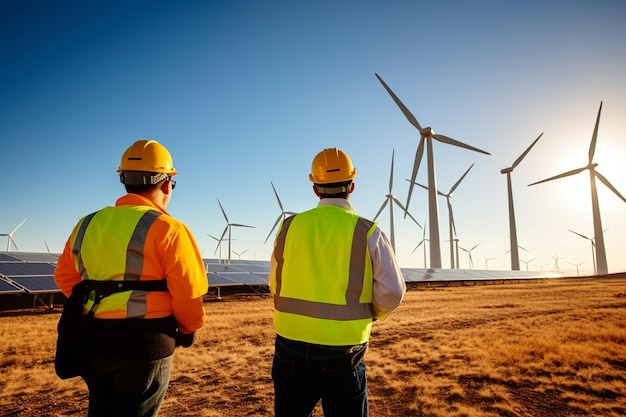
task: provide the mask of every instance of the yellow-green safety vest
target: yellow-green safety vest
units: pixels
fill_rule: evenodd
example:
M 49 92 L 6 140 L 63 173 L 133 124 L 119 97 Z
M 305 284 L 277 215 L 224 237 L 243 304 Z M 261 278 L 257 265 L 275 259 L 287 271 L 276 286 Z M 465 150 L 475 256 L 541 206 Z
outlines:
M 273 271 L 272 282 L 275 310 L 274 314 L 275 328 L 278 334 L 289 339 L 329 346 L 339 346 L 360 344 L 369 340 L 372 322 L 372 289 L 373 281 L 372 264 L 367 242 L 377 224 L 337 206 L 324 205 L 288 218 L 284 221 L 276 239 L 274 253 L 276 267 Z
M 129 206 L 108 207 L 84 217 L 80 224 L 72 246 L 81 280 L 93 279 L 98 280 L 140 280 L 143 268 L 143 252 L 147 234 L 153 223 L 162 213 L 148 206 Z M 146 295 L 150 292 L 134 290 L 112 294 L 101 301 L 95 312 L 95 318 L 106 313 L 122 318 L 145 318 L 147 307 Z M 94 301 L 92 292 L 84 310 L 89 311 Z M 104 245 L 108 250 L 101 250 Z

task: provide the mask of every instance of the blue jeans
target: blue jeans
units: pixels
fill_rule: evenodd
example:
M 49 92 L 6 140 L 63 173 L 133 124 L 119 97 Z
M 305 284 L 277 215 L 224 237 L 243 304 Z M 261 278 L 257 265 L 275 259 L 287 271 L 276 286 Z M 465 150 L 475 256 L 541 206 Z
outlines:
M 172 356 L 156 360 L 143 360 L 130 358 L 95 356 L 92 370 L 82 377 L 88 386 L 89 392 L 89 400 L 88 417 L 149 417 L 156 416 L 169 384 L 172 365 Z
M 368 417 L 368 406 L 365 363 L 363 357 L 368 345 L 346 346 L 324 346 L 294 341 L 277 336 L 272 371 L 272 377 L 274 381 L 275 399 L 274 403 L 275 417 L 311 417 L 316 405 L 321 399 L 325 417 Z

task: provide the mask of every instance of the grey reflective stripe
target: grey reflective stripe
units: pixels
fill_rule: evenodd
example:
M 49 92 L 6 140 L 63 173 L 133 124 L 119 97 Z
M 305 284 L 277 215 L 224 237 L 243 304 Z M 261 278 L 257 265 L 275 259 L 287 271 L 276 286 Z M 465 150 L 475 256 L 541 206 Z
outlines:
M 145 241 L 149 230 L 156 220 L 162 213 L 154 210 L 149 210 L 144 213 L 137 224 L 134 230 L 127 248 L 126 259 L 126 268 L 124 276 L 124 280 L 136 281 L 140 279 L 143 268 L 144 252 Z M 146 300 L 146 296 L 150 291 L 144 291 L 134 290 L 131 295 L 127 305 L 127 317 L 145 317 L 147 309 Z
M 282 272 L 284 261 L 284 253 L 286 237 L 287 232 L 291 223 L 296 215 L 289 217 L 284 220 L 279 234 L 276 240 L 276 245 L 274 249 L 274 252 L 277 263 L 276 276 L 276 288 L 275 293 L 280 295 L 282 284 Z
M 81 248 L 86 230 L 89 224 L 97 212 L 95 212 L 86 216 L 83 221 L 77 232 L 72 251 L 76 258 L 78 266 L 78 270 L 81 280 L 88 280 L 89 277 L 85 269 L 80 249 Z
M 143 262 L 144 258 L 143 253 L 147 234 L 154 221 L 163 213 L 151 210 L 145 212 L 138 222 L 133 232 L 127 248 L 126 259 L 126 265 L 125 269 L 124 280 L 140 280 L 141 275 L 143 268 Z
M 359 299 L 363 289 L 365 270 L 365 263 L 367 247 L 368 233 L 374 223 L 363 218 L 359 218 L 355 227 L 351 250 L 349 280 L 345 296 L 347 305 L 340 305 L 279 296 L 282 283 L 282 266 L 287 230 L 292 222 L 285 221 L 277 239 L 277 243 L 274 251 L 277 262 L 276 277 L 276 289 L 274 299 L 274 304 L 277 311 L 288 313 L 299 314 L 315 318 L 345 321 L 371 318 L 373 315 L 371 303 L 361 303 Z M 294 216 L 286 220 L 292 220 Z

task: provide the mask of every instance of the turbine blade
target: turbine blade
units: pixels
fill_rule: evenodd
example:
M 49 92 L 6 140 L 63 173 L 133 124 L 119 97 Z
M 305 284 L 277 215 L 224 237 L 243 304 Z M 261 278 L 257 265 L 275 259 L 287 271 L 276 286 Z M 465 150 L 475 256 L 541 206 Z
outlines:
M 449 199 L 447 199 L 448 211 L 449 209 L 450 214 L 450 218 L 454 236 L 457 236 L 457 234 L 454 220 L 453 211 L 451 203 Z
M 273 189 L 281 211 L 282 212 L 284 211 L 283 206 L 276 190 L 272 182 L 271 183 Z
M 395 150 L 392 150 L 391 168 L 390 172 L 389 189 L 389 194 L 393 193 L 392 192 L 393 177 L 394 165 L 394 156 Z
M 277 219 L 265 240 L 264 243 L 265 244 L 269 238 L 276 227 L 279 223 L 282 218 L 282 213 Z
M 600 118 L 602 107 L 602 103 L 601 101 L 600 105 L 595 125 L 593 133 L 592 139 L 589 150 L 589 164 L 593 163 L 592 162 L 595 151 L 596 146 L 597 136 Z
M 218 198 L 217 200 L 219 205 L 224 217 L 225 217 L 227 223 L 229 223 L 229 221 L 225 212 L 222 206 L 220 201 L 219 200 Z
M 434 134 L 432 137 L 441 142 L 444 143 L 452 145 L 475 151 L 481 153 L 485 154 L 490 155 L 490 153 L 466 144 L 446 136 L 438 134 Z
M 8 238 L 13 245 L 18 252 L 19 250 L 19 249 L 15 241 L 12 236 L 8 236 Z
M 592 240 L 586 236 L 583 235 L 570 229 L 568 229 L 568 231 L 581 237 L 588 240 Z
M 244 227 L 251 228 L 255 228 L 255 226 L 246 225 L 242 224 L 238 224 L 235 223 L 231 224 L 231 226 Z
M 420 224 L 405 208 L 402 204 L 397 198 L 393 197 L 393 201 L 403 210 L 404 210 L 407 215 L 421 228 L 423 229 L 423 228 Z
M 453 193 L 458 186 L 462 181 L 474 165 L 473 163 L 467 170 L 459 179 L 453 186 L 450 190 L 448 194 L 448 195 Z
M 540 181 L 539 181 L 528 185 L 530 186 L 534 185 L 561 178 L 577 174 L 588 168 L 586 167 L 585 167 L 573 170 L 554 176 Z
M 422 137 L 420 140 L 416 153 L 413 169 L 408 192 L 405 213 L 405 217 L 407 215 L 414 184 L 419 168 L 423 153 L 425 139 Z
M 514 169 L 523 159 L 529 152 L 542 136 L 543 132 L 532 142 L 532 143 L 515 161 L 511 167 L 511 169 Z
M 14 228 L 13 229 L 9 234 L 11 235 L 24 224 L 27 220 L 27 218 L 26 218 Z
M 375 75 L 392 98 L 406 117 L 408 121 L 420 131 L 423 130 L 422 129 L 418 121 L 394 93 L 387 85 L 377 73 Z
M 428 190 L 428 187 L 420 183 L 415 183 L 413 184 L 417 185 L 422 188 L 426 190 Z M 406 181 L 411 182 L 409 179 L 405 179 Z
M 595 171 L 595 174 L 597 178 L 615 194 L 621 199 L 626 203 L 626 199 L 604 176 L 597 171 Z
M 385 200 L 381 206 L 375 217 L 371 220 L 373 221 L 377 220 L 376 219 L 380 214 L 386 206 L 387 205 L 389 200 L 387 199 L 385 199 Z

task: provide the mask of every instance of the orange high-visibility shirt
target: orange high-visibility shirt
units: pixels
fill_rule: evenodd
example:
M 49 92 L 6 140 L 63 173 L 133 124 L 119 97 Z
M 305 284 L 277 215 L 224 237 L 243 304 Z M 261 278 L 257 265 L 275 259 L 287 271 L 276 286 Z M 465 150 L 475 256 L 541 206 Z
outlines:
M 80 220 L 72 232 L 58 261 L 54 278 L 64 295 L 69 296 L 73 286 L 82 279 L 105 280 L 167 280 L 168 292 L 128 291 L 114 294 L 103 299 L 95 310 L 95 318 L 162 318 L 174 314 L 181 332 L 190 333 L 203 326 L 205 318 L 202 296 L 208 292 L 208 281 L 204 264 L 193 235 L 183 223 L 172 217 L 164 210 L 147 198 L 134 194 L 127 194 L 117 200 L 115 207 L 107 207 Z

